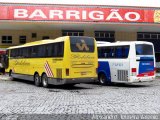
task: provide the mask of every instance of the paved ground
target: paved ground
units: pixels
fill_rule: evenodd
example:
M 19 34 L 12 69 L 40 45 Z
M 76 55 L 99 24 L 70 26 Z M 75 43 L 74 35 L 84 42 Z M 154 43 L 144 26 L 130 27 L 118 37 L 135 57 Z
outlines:
M 50 115 L 54 114 L 58 115 L 59 114 L 83 114 L 85 119 L 85 115 L 102 114 L 160 114 L 160 79 L 158 79 L 153 82 L 149 83 L 145 83 L 138 85 L 134 85 L 116 84 L 109 86 L 103 86 L 95 84 L 78 84 L 71 88 L 63 86 L 59 87 L 55 86 L 52 86 L 49 88 L 38 87 L 34 86 L 32 82 L 27 82 L 20 80 L 13 81 L 9 80 L 0 80 L 0 118 L 4 118 L 6 114 L 10 115 L 21 114 L 26 115 L 28 114 L 33 115 L 46 114 Z M 15 118 L 12 115 L 11 118 Z

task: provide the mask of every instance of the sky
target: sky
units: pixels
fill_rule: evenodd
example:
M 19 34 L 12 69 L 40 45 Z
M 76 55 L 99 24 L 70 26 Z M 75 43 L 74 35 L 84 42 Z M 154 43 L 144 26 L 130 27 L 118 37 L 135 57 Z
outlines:
M 87 5 L 109 5 L 124 6 L 135 6 L 150 7 L 156 7 L 160 8 L 160 0 L 0 0 L 0 2 L 3 2 L 8 3 L 6 2 L 15 3 L 29 3 L 44 4 L 73 4 L 78 5 L 76 4 Z

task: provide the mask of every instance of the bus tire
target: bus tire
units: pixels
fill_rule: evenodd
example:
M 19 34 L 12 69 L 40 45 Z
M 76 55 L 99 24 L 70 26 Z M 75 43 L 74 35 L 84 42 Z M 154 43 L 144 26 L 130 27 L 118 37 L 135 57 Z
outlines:
M 102 73 L 98 75 L 98 79 L 100 84 L 103 85 L 107 85 L 108 81 L 107 83 L 107 78 L 105 74 L 103 73 Z
M 48 87 L 48 78 L 46 74 L 43 74 L 42 77 L 42 86 L 46 88 Z
M 39 87 L 41 84 L 40 77 L 38 73 L 37 72 L 34 76 L 34 82 L 37 87 Z

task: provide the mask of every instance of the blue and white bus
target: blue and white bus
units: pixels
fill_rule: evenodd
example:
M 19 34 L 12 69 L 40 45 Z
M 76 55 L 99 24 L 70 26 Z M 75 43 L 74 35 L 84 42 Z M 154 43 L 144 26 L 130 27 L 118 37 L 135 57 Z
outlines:
M 98 71 L 98 79 L 100 83 L 104 85 L 108 83 L 114 82 L 121 83 L 131 83 L 138 82 L 151 81 L 155 79 L 155 57 L 154 48 L 153 44 L 149 42 L 139 41 L 132 41 L 128 42 L 118 42 L 112 43 L 106 42 L 97 42 L 98 50 L 98 64 L 99 62 Z

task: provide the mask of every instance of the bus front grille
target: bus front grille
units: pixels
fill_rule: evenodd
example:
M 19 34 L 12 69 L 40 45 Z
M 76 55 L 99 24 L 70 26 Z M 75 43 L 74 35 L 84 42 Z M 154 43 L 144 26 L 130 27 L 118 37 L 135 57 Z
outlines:
M 118 80 L 121 81 L 128 81 L 128 70 L 118 70 Z
M 57 74 L 57 78 L 62 78 L 62 69 L 57 69 L 56 72 Z

